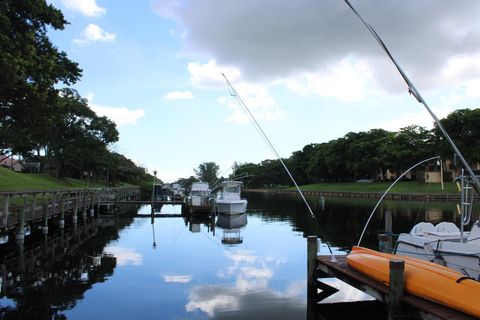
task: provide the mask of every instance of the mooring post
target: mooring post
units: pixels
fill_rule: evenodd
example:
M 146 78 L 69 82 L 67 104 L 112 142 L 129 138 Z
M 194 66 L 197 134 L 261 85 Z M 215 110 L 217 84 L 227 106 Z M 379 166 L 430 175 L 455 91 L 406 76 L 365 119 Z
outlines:
M 307 283 L 309 288 L 314 285 L 315 279 L 315 275 L 316 261 L 318 249 L 318 240 L 316 236 L 308 236 L 307 239 Z
M 83 192 L 83 207 L 82 216 L 84 223 L 86 219 L 87 217 L 87 201 L 86 199 L 87 195 L 85 189 Z
M 17 245 L 22 245 L 24 244 L 25 230 L 25 219 L 26 201 L 26 197 L 24 197 L 24 206 L 19 209 L 17 209 L 18 228 L 15 241 Z
M 393 242 L 392 223 L 392 213 L 390 210 L 386 210 L 385 213 L 385 231 L 387 239 L 387 243 L 386 248 L 387 252 L 390 253 L 393 251 Z
M 402 309 L 400 300 L 404 293 L 404 260 L 398 259 L 392 259 L 389 263 L 389 274 L 390 278 L 389 282 L 388 311 L 388 320 L 399 319 Z
M 31 212 L 31 218 L 34 222 L 35 219 L 36 205 L 36 194 L 34 194 L 32 195 Z
M 24 244 L 22 243 L 18 243 L 17 246 L 18 251 L 17 264 L 17 272 L 21 274 L 25 271 L 25 267 L 24 250 Z
M 72 218 L 72 221 L 75 227 L 77 224 L 78 214 L 78 210 L 79 194 L 77 191 L 75 194 L 74 206 Z
M 317 236 L 308 236 L 307 239 L 307 320 L 316 319 L 316 313 L 315 309 L 316 303 L 316 297 L 317 290 L 315 286 L 316 276 L 316 261 L 318 250 L 318 241 Z
M 45 201 L 45 194 L 43 193 L 42 192 L 43 210 L 43 219 L 44 225 L 42 228 L 42 234 L 48 234 L 48 201 Z
M 64 228 L 65 224 L 64 216 L 65 212 L 64 198 L 61 193 L 60 196 L 60 213 L 59 228 L 62 229 Z
M 6 227 L 8 222 L 9 208 L 9 202 L 10 196 L 9 194 L 5 194 L 3 200 L 3 208 L 4 206 L 3 215 L 3 226 Z

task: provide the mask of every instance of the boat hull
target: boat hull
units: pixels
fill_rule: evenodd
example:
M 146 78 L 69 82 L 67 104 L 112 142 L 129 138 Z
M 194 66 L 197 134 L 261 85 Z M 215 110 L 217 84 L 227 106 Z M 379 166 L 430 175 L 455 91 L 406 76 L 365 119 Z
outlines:
M 353 247 L 351 252 L 347 257 L 347 261 L 348 265 L 371 278 L 388 286 L 389 284 L 389 261 L 392 259 L 401 259 L 405 261 L 405 289 L 408 293 L 449 307 L 480 318 L 480 305 L 477 300 L 480 295 L 480 283 L 474 280 L 467 278 L 461 273 L 446 267 L 430 262 L 400 255 L 382 253 L 372 250 L 359 247 Z
M 238 214 L 245 213 L 247 208 L 247 200 L 241 199 L 242 200 L 230 201 L 217 201 L 216 204 L 218 213 L 229 214 Z
M 455 241 L 451 241 L 407 234 L 401 234 L 397 242 L 396 253 L 407 256 L 429 261 L 436 262 L 458 271 L 469 277 L 480 280 L 480 245 L 477 243 L 472 243 Z

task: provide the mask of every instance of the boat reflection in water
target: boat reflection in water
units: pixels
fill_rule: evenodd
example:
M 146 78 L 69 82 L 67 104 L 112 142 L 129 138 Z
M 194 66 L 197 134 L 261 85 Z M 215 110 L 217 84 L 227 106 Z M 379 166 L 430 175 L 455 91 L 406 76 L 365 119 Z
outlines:
M 222 241 L 221 239 L 222 244 L 230 245 L 234 245 L 243 243 L 243 239 L 241 235 L 241 232 L 247 224 L 247 215 L 246 213 L 231 215 L 233 214 L 227 214 L 219 213 L 217 218 L 216 225 L 219 229 L 220 227 L 223 231 Z

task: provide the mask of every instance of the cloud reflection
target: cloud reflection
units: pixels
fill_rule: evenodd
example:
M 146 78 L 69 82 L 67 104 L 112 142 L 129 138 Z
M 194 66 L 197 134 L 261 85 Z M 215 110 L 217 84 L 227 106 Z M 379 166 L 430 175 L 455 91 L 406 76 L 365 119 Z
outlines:
M 143 265 L 143 255 L 135 251 L 135 249 L 115 246 L 109 246 L 104 249 L 104 252 L 112 254 L 116 257 L 117 265 L 122 266 L 130 265 L 139 266 Z
M 190 275 L 167 275 L 163 276 L 164 281 L 168 283 L 187 283 L 189 282 L 194 278 Z
M 280 257 L 260 257 L 247 250 L 225 251 L 225 255 L 233 264 L 224 270 L 220 270 L 217 276 L 222 279 L 230 279 L 234 280 L 232 284 L 227 286 L 215 285 L 197 286 L 192 288 L 189 295 L 189 301 L 185 307 L 187 312 L 199 310 L 207 314 L 209 318 L 224 319 L 265 318 L 287 319 L 304 318 L 306 301 L 305 297 L 306 289 L 306 281 L 294 281 L 283 291 L 275 290 L 269 287 L 269 283 L 279 266 L 285 263 L 287 259 Z

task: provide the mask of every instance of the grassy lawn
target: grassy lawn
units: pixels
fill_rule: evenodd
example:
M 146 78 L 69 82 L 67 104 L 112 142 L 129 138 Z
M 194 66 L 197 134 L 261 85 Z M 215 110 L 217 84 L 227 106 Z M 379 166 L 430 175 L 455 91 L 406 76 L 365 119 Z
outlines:
M 103 185 L 97 184 L 87 183 L 84 181 L 68 178 L 64 179 L 57 179 L 47 174 L 39 174 L 17 173 L 8 169 L 2 168 L 0 166 L 0 191 L 10 191 L 49 190 L 71 188 L 100 187 Z
M 343 192 L 376 192 L 381 193 L 387 190 L 390 186 L 392 182 L 373 182 L 371 183 L 327 183 L 313 184 L 300 186 L 301 190 L 310 191 L 320 191 Z M 408 182 L 400 181 L 390 191 L 390 193 L 419 193 L 432 194 L 453 193 L 458 192 L 456 184 L 452 182 L 444 183 L 444 189 L 442 192 L 440 183 L 431 183 L 431 184 L 415 182 L 416 181 Z M 294 189 L 293 187 L 288 189 Z

